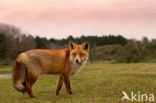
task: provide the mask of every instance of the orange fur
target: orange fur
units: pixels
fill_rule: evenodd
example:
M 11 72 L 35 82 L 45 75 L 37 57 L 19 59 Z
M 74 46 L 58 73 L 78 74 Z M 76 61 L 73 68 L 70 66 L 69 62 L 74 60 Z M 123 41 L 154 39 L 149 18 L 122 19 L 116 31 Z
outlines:
M 30 97 L 34 97 L 33 93 L 32 92 L 32 87 L 35 82 L 40 75 L 43 74 L 58 74 L 59 76 L 59 78 L 56 91 L 56 95 L 58 95 L 64 81 L 68 93 L 71 94 L 72 94 L 72 92 L 70 86 L 69 76 L 77 73 L 80 69 L 86 62 L 88 58 L 89 54 L 88 55 L 89 45 L 88 43 L 85 43 L 81 45 L 76 45 L 75 43 L 71 42 L 69 44 L 69 49 L 55 50 L 50 50 L 38 49 L 32 50 L 19 54 L 15 61 L 16 62 L 13 69 L 13 84 L 16 89 L 23 92 L 28 92 L 28 93 Z

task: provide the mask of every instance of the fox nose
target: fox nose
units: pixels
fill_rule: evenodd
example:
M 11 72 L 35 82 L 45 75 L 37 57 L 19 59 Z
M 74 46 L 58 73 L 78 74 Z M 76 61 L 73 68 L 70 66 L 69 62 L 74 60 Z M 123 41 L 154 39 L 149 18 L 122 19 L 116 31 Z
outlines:
M 76 59 L 76 63 L 79 63 L 81 61 L 78 59 Z
M 80 62 L 78 61 L 80 60 L 76 59 L 76 63 Z

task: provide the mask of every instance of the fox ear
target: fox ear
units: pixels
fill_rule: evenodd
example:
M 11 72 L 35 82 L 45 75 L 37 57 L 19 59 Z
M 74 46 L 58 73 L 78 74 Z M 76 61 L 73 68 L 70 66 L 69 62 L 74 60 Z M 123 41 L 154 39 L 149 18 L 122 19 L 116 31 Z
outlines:
M 86 42 L 82 44 L 84 50 L 89 51 L 90 45 L 90 43 Z
M 69 43 L 69 47 L 70 49 L 74 49 L 76 45 L 74 42 L 70 41 Z

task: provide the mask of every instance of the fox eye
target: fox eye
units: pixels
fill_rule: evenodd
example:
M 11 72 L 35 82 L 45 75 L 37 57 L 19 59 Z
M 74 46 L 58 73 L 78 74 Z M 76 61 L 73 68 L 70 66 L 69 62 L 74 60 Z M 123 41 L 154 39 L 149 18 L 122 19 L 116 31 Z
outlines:
M 76 56 L 76 53 L 72 53 L 73 56 Z
M 84 56 L 85 54 L 84 53 L 80 53 L 80 56 Z

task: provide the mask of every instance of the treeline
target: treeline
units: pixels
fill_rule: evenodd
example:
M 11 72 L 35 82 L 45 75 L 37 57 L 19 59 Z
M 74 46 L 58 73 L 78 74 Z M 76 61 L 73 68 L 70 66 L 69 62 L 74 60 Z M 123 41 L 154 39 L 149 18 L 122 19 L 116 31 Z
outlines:
M 96 60 L 107 60 L 115 62 L 156 62 L 156 39 L 148 40 L 147 36 L 146 38 L 145 36 L 143 39 L 139 41 L 140 40 L 133 39 L 127 40 L 127 44 L 122 46 L 122 45 L 119 44 L 111 45 L 98 46 L 94 48 L 93 49 L 91 53 L 93 55 L 91 56 L 93 61 Z
M 68 48 L 68 43 L 69 41 L 73 41 L 79 43 L 81 43 L 85 41 L 90 42 L 91 46 L 90 55 L 90 61 L 102 60 L 106 60 L 118 62 L 136 62 L 142 60 L 151 60 L 155 58 L 156 56 L 156 39 L 150 40 L 147 39 L 149 38 L 144 37 L 141 41 L 133 39 L 129 40 L 120 35 L 116 36 L 111 35 L 105 36 L 83 36 L 75 38 L 72 36 L 70 36 L 64 39 L 58 39 L 52 38 L 48 39 L 43 37 L 36 36 L 38 37 L 34 37 L 30 34 L 26 34 L 20 31 L 20 29 L 12 25 L 2 24 L 0 24 L 0 65 L 8 65 L 12 63 L 12 62 L 16 57 L 19 53 L 32 49 L 57 49 Z

